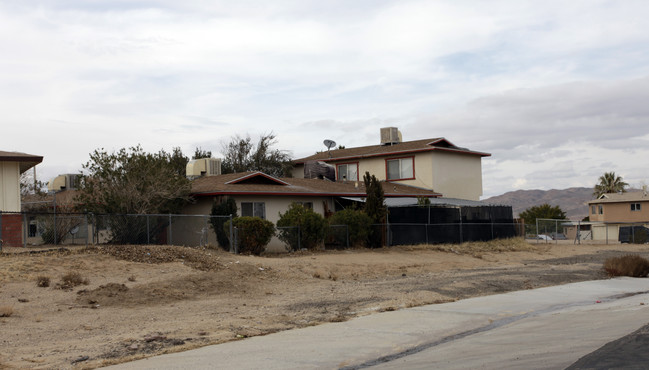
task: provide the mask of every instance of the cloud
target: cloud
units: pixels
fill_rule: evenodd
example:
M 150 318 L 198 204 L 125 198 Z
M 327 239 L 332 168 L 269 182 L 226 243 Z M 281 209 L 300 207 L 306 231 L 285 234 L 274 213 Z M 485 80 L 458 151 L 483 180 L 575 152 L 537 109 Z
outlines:
M 644 17 L 649 7 L 645 1 L 477 1 L 369 0 L 352 1 L 238 1 L 104 0 L 43 2 L 10 0 L 0 3 L 0 53 L 6 57 L 0 60 L 0 107 L 5 149 L 45 155 L 44 167 L 69 168 L 82 163 L 92 149 L 102 147 L 118 149 L 141 143 L 146 150 L 170 149 L 177 145 L 190 154 L 198 144 L 206 150 L 218 151 L 219 142 L 235 134 L 275 132 L 279 146 L 301 157 L 323 149 L 322 139 L 332 139 L 347 147 L 377 144 L 379 127 L 399 126 L 406 140 L 444 136 L 458 145 L 493 153 L 485 162 L 485 194 L 518 186 L 547 187 L 552 182 L 540 174 L 556 172 L 555 184 L 587 183 L 601 171 L 618 168 L 631 178 L 645 176 L 642 167 L 631 163 L 646 154 L 649 86 L 649 53 L 645 52 L 649 38 Z M 569 158 L 574 167 L 563 167 Z

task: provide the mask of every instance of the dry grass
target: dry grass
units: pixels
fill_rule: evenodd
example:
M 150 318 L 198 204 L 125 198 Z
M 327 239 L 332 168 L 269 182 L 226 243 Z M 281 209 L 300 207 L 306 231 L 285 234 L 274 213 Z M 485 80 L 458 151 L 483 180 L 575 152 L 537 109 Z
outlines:
M 9 317 L 13 315 L 14 314 L 14 310 L 12 306 L 0 306 L 0 317 Z
M 49 287 L 50 285 L 50 278 L 46 276 L 38 276 L 37 279 L 37 286 L 40 287 Z
M 460 244 L 439 244 L 425 245 L 427 244 L 409 246 L 404 248 L 411 250 L 430 250 L 477 256 L 481 253 L 496 252 L 510 252 L 523 251 L 540 253 L 546 251 L 549 247 L 543 244 L 536 245 L 529 243 L 522 238 L 518 237 L 517 238 L 499 239 L 483 242 L 467 242 Z
M 617 276 L 640 277 L 646 277 L 649 273 L 649 260 L 637 255 L 630 254 L 619 257 L 608 258 L 603 265 L 604 270 L 612 277 Z
M 88 285 L 90 281 L 86 278 L 83 278 L 80 273 L 76 272 L 68 272 L 61 278 L 61 282 L 58 286 L 62 289 L 70 289 L 77 286 L 82 285 Z

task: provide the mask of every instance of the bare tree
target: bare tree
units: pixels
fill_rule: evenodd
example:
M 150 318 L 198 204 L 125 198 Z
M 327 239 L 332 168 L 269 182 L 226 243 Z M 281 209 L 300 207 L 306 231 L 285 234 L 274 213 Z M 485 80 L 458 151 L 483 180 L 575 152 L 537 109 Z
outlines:
M 250 171 L 260 171 L 273 176 L 280 177 L 290 176 L 291 162 L 290 154 L 286 151 L 271 148 L 276 144 L 276 136 L 272 133 L 261 135 L 257 144 L 253 143 L 249 135 L 244 138 L 237 135 L 231 138 L 230 142 L 224 145 L 222 149 L 224 156 L 222 164 L 222 173 L 232 173 Z

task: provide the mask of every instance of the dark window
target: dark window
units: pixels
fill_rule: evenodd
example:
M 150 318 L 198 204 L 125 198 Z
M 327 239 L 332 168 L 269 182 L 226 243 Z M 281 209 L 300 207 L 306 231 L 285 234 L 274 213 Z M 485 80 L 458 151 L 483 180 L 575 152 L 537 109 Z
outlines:
M 337 165 L 337 180 L 340 181 L 346 180 L 353 181 L 358 181 L 358 163 L 348 163 L 346 164 L 341 164 Z
M 414 179 L 414 157 L 408 157 L 406 158 L 391 159 L 386 161 L 387 173 L 387 180 Z
M 265 219 L 265 202 L 241 202 L 241 212 L 242 216 L 251 217 L 259 217 Z
M 641 204 L 639 203 L 632 203 L 631 206 L 631 211 L 640 211 L 641 209 Z

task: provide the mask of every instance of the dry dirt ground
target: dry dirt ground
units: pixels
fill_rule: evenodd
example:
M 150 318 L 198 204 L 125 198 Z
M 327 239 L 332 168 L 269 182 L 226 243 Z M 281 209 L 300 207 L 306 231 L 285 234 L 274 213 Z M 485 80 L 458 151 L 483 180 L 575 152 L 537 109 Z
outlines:
M 396 247 L 375 250 L 359 249 L 340 251 L 305 252 L 261 257 L 235 255 L 219 250 L 161 246 L 109 246 L 33 253 L 13 253 L 6 248 L 0 256 L 0 368 L 93 368 L 167 352 L 177 351 L 290 329 L 349 319 L 353 317 L 426 304 L 446 302 L 469 297 L 603 278 L 602 262 L 609 257 L 635 252 L 649 258 L 649 247 L 644 245 L 618 245 L 529 244 L 520 238 L 507 241 L 453 245 Z M 62 278 L 68 273 L 78 273 L 77 286 L 73 278 L 63 284 Z M 39 279 L 50 278 L 49 287 L 38 287 Z

